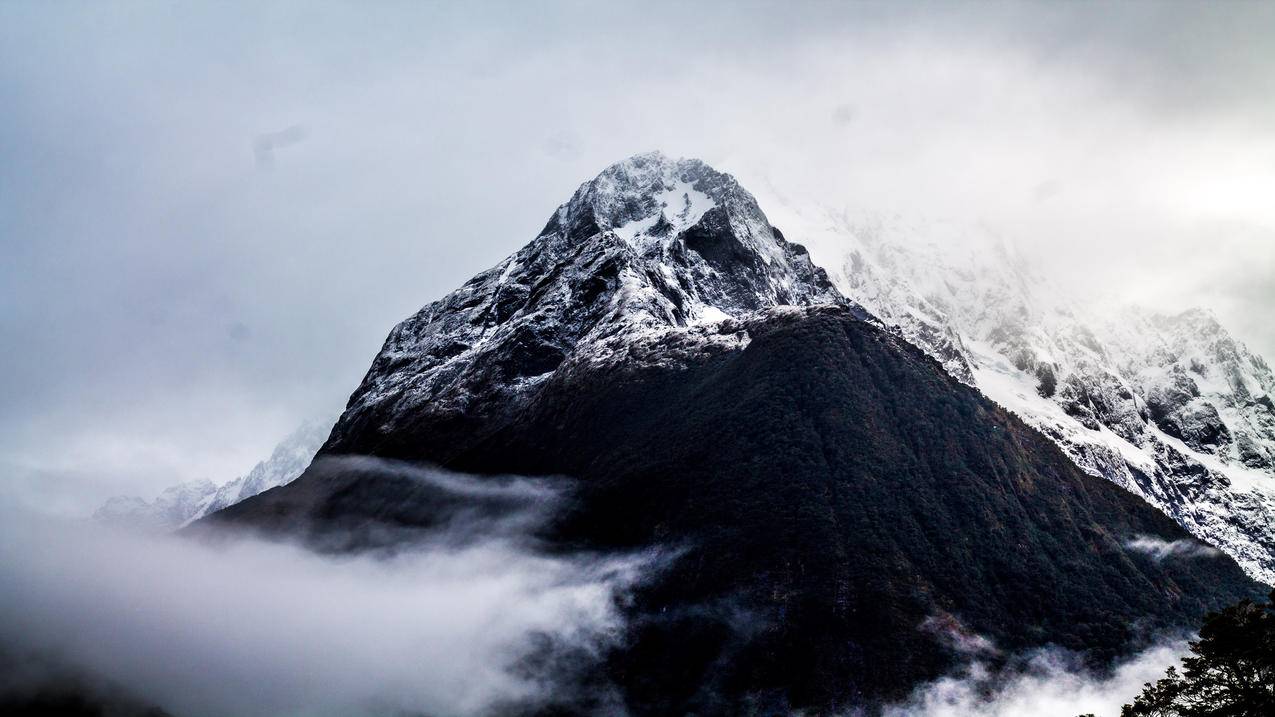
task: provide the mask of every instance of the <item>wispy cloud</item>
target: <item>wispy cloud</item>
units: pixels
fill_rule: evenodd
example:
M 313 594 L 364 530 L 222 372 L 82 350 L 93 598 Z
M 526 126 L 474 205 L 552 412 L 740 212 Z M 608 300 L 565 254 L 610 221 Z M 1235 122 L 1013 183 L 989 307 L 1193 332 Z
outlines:
M 1158 562 L 1173 558 L 1180 558 L 1184 559 L 1217 557 L 1222 554 L 1217 550 L 1198 541 L 1187 539 L 1180 539 L 1172 541 L 1166 541 L 1158 537 L 1145 535 L 1139 535 L 1124 544 L 1125 548 L 1132 551 L 1145 554 Z
M 1118 665 L 1108 673 L 1096 673 L 1086 668 L 1078 656 L 1061 650 L 1041 650 L 1022 657 L 1009 668 L 997 670 L 982 662 L 975 662 L 958 675 L 946 677 L 918 688 L 907 702 L 886 708 L 884 717 L 1066 717 L 1089 713 L 1112 717 L 1141 690 L 1143 684 L 1159 678 L 1167 667 L 1176 663 L 1185 650 L 1184 642 L 1167 642 L 1151 648 Z

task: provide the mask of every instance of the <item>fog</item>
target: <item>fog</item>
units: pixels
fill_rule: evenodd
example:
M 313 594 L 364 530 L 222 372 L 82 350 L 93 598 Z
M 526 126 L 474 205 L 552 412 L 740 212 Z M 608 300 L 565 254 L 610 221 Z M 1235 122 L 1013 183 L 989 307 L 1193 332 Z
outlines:
M 1019 657 L 1013 666 L 1003 671 L 993 671 L 982 663 L 974 662 L 962 673 L 921 686 L 905 704 L 896 705 L 884 711 L 885 717 L 1069 717 L 1091 713 L 1101 717 L 1118 717 L 1121 707 L 1139 694 L 1144 684 L 1162 678 L 1167 667 L 1178 664 L 1186 649 L 1186 641 L 1170 641 L 1151 647 L 1114 667 L 1109 673 L 1097 674 L 1087 670 L 1076 656 L 1057 650 L 1042 650 Z
M 392 324 L 521 247 L 580 183 L 620 158 L 652 149 L 706 159 L 756 192 L 865 212 L 894 212 L 991 225 L 1080 294 L 1097 290 L 1173 310 L 1205 304 L 1259 351 L 1275 355 L 1275 327 L 1266 318 L 1275 289 L 1275 45 L 1269 42 L 1275 8 L 1261 4 L 1144 3 L 1086 4 L 650 3 L 345 4 L 340 2 L 194 5 L 3 3 L 0 11 L 0 246 L 0 396 L 0 492 L 37 510 L 85 515 L 112 494 L 151 494 L 181 479 L 227 480 L 241 474 L 306 417 L 331 413 L 349 396 Z
M 554 479 L 492 476 L 479 478 L 370 456 L 320 458 L 315 476 L 354 474 L 417 482 L 418 494 L 435 496 L 437 522 L 430 528 L 388 533 L 361 529 L 309 540 L 308 545 L 380 545 L 361 552 L 320 553 L 296 543 L 255 536 L 242 530 L 190 532 L 158 536 L 5 508 L 0 513 L 0 698 L 68 687 L 157 705 L 178 716 L 474 714 L 498 713 L 502 705 L 586 699 L 596 712 L 623 714 L 621 697 L 600 671 L 604 655 L 625 629 L 619 609 L 631 588 L 677 554 L 671 550 L 607 556 L 542 551 L 537 533 L 563 504 L 568 485 Z M 907 701 L 887 707 L 886 717 L 1069 717 L 1088 712 L 1111 716 L 1186 652 L 1185 636 L 1146 636 L 1149 647 L 1100 674 L 1089 669 L 1080 655 L 1049 648 L 1011 655 L 951 614 L 940 612 L 916 627 L 935 638 L 935 647 L 962 656 L 965 666 L 956 673 L 918 687 Z M 1193 541 L 1134 536 L 1125 548 L 1161 560 L 1196 560 L 1217 554 Z
M 1082 655 L 1051 646 L 1007 656 L 985 637 L 969 630 L 952 615 L 937 615 L 924 622 L 921 629 L 937 636 L 945 648 L 970 658 L 959 672 L 917 687 L 909 699 L 886 709 L 883 717 L 1071 717 L 1091 713 L 1100 717 L 1118 717 L 1122 706 L 1132 702 L 1146 684 L 1162 678 L 1169 666 L 1180 667 L 1181 658 L 1188 653 L 1188 634 L 1146 636 L 1151 644 L 1100 673 L 1087 666 Z M 1154 561 L 1209 559 L 1221 556 L 1220 552 L 1195 540 L 1183 539 L 1168 541 L 1154 536 L 1138 535 L 1124 542 L 1125 550 L 1150 556 Z M 1005 658 L 997 667 L 989 663 L 989 657 Z
M 8 651 L 39 657 L 22 669 L 7 669 L 0 696 L 55 685 L 66 673 L 83 674 L 179 715 L 285 715 L 480 714 L 507 701 L 543 699 L 571 690 L 570 679 L 590 668 L 621 627 L 613 603 L 652 561 L 651 556 L 604 560 L 593 557 L 547 557 L 536 552 L 516 522 L 491 522 L 485 538 L 459 524 L 396 557 L 322 556 L 292 544 L 245 538 L 212 544 L 178 536 L 145 537 L 78 521 L 52 521 L 10 511 L 0 516 L 0 637 Z M 1185 653 L 1184 640 L 1163 641 L 1100 675 L 1087 670 L 1077 656 L 1051 649 L 1012 657 L 1005 671 L 992 670 L 981 658 L 1002 655 L 990 641 L 966 629 L 952 616 L 939 616 L 918 627 L 973 661 L 960 673 L 920 686 L 908 701 L 886 709 L 886 717 L 1069 717 L 1088 712 L 1110 717 Z M 438 473 L 439 483 L 468 496 L 510 498 L 525 508 L 551 495 L 534 483 L 513 483 L 504 491 L 462 476 Z
M 544 482 L 480 480 L 415 468 L 413 477 L 470 500 L 500 500 L 507 508 L 477 527 L 473 514 L 391 555 L 320 555 L 298 545 L 242 536 L 210 542 L 185 536 L 146 537 L 83 522 L 55 520 L 7 510 L 0 517 L 0 641 L 8 659 L 28 658 L 24 667 L 6 669 L 0 690 L 33 692 L 74 674 L 180 715 L 285 715 L 478 714 L 511 700 L 530 702 L 570 694 L 571 680 L 589 669 L 618 626 L 614 603 L 650 558 L 540 555 L 528 533 L 556 495 Z M 408 474 L 405 466 L 387 466 L 399 476 Z

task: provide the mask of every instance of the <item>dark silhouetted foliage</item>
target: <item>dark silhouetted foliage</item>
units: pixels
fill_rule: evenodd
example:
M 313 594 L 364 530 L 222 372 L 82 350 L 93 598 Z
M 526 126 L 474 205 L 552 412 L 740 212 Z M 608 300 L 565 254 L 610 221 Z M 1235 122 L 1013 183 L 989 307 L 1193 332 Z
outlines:
M 1275 714 L 1275 591 L 1267 603 L 1244 600 L 1236 605 L 1206 616 L 1197 641 L 1190 642 L 1190 656 L 1184 659 L 1181 673 L 1171 666 L 1163 679 L 1145 685 L 1142 694 L 1122 709 L 1122 717 L 1269 717 Z

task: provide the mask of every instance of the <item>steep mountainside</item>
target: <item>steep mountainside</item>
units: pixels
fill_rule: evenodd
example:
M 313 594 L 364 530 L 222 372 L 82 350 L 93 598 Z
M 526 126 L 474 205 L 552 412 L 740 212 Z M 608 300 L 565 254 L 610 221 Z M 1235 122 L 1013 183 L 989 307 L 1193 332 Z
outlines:
M 885 219 L 858 220 L 831 211 L 789 209 L 790 219 L 810 241 L 838 287 L 940 361 L 954 375 L 1015 412 L 1057 442 L 1079 466 L 1143 496 L 1197 536 L 1230 554 L 1254 577 L 1275 585 L 1275 411 L 1272 407 L 1275 379 L 1266 363 L 1229 335 L 1210 313 L 1196 310 L 1173 316 L 1132 309 L 1103 317 L 1040 276 L 1003 241 L 985 231 L 932 222 Z
M 331 421 L 307 421 L 276 446 L 269 458 L 256 464 L 249 473 L 218 486 L 208 480 L 192 481 L 169 487 L 150 503 L 139 497 L 121 496 L 110 499 L 94 513 L 95 520 L 127 527 L 155 532 L 174 530 L 212 513 L 269 489 L 292 481 L 303 472 L 331 431 Z
M 962 646 L 975 642 L 989 661 L 1015 649 L 1046 644 L 1089 650 L 1098 661 L 1124 651 L 1146 630 L 1192 622 L 1203 609 L 1255 591 L 1256 586 L 1225 556 L 1159 560 L 1129 546 L 1133 539 L 1189 540 L 1179 526 L 1129 492 L 1081 471 L 1048 440 L 944 371 L 941 366 L 839 295 L 801 247 L 787 243 L 736 181 L 696 162 L 645 154 L 610 168 L 578 191 L 528 247 L 395 328 L 322 452 L 367 454 L 436 464 L 475 474 L 565 475 L 575 487 L 566 508 L 541 535 L 551 550 L 664 550 L 668 560 L 623 603 L 626 631 L 593 679 L 615 684 L 634 714 L 774 714 L 806 709 L 825 713 L 903 696 L 916 681 L 936 677 L 963 658 Z M 410 479 L 318 461 L 300 479 L 212 515 L 200 527 L 243 526 L 304 533 L 326 548 L 375 546 L 438 522 L 436 496 Z M 589 692 L 558 689 L 546 712 L 590 712 Z M 952 639 L 977 633 L 987 641 Z

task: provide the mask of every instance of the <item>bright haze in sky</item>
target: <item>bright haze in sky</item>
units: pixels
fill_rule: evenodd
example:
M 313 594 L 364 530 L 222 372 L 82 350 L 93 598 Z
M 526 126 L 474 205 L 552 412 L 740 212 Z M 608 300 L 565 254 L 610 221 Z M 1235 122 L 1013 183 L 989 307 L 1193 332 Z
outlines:
M 528 242 L 577 185 L 617 159 L 648 150 L 701 158 L 755 190 L 866 212 L 938 217 L 992 227 L 1071 289 L 1170 310 L 1205 305 L 1255 350 L 1275 359 L 1275 41 L 1275 6 L 1250 3 L 848 5 L 840 3 L 593 3 L 114 5 L 9 2 L 0 6 L 0 370 L 0 500 L 71 514 L 85 514 L 111 494 L 152 494 L 177 481 L 206 477 L 221 482 L 243 473 L 304 418 L 338 412 L 393 324 Z

